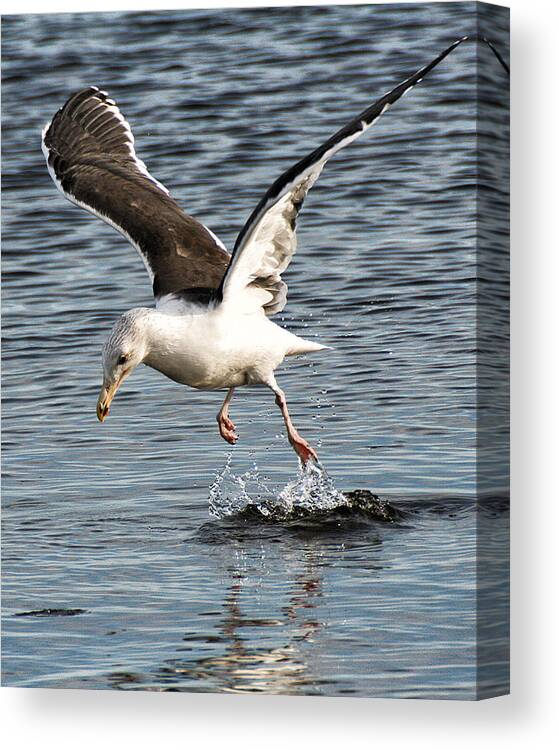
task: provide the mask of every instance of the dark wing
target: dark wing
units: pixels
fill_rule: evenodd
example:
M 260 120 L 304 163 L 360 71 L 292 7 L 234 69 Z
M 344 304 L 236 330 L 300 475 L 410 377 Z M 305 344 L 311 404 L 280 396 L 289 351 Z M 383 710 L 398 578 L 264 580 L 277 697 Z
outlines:
M 451 45 L 430 63 L 390 91 L 352 120 L 324 143 L 281 175 L 273 184 L 261 200 L 238 236 L 230 263 L 220 289 L 220 296 L 225 304 L 229 303 L 255 309 L 260 305 L 268 315 L 281 311 L 286 303 L 286 285 L 281 278 L 281 274 L 288 266 L 296 250 L 296 220 L 307 193 L 317 179 L 328 159 L 363 133 L 394 103 L 437 65 L 453 50 L 469 37 L 464 37 Z
M 494 44 L 486 37 L 482 37 L 481 40 L 488 45 L 490 49 L 491 49 L 495 56 L 502 66 L 506 73 L 510 76 L 510 70 L 509 66 L 504 59 L 500 52 Z
M 63 194 L 72 202 L 96 215 L 121 233 L 139 252 L 149 273 L 156 298 L 185 289 L 219 287 L 230 258 L 223 245 L 204 225 L 184 213 L 162 184 L 153 178 L 135 154 L 133 136 L 129 126 L 116 105 L 106 94 L 94 86 L 75 93 L 58 112 L 43 132 L 42 147 L 52 179 Z

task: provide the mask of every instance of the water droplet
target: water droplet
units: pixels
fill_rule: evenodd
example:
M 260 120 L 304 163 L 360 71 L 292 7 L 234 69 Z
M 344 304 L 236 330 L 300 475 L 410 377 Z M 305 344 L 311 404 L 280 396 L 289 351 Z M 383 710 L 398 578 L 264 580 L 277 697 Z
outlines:
M 305 466 L 300 468 L 294 480 L 290 482 L 278 492 L 272 491 L 268 485 L 266 476 L 260 476 L 256 461 L 251 469 L 240 475 L 235 474 L 231 468 L 232 452 L 227 457 L 225 466 L 209 489 L 209 514 L 217 519 L 239 514 L 249 506 L 257 509 L 264 516 L 281 521 L 302 510 L 308 513 L 327 511 L 348 504 L 345 495 L 336 489 L 334 483 L 322 466 L 310 462 Z

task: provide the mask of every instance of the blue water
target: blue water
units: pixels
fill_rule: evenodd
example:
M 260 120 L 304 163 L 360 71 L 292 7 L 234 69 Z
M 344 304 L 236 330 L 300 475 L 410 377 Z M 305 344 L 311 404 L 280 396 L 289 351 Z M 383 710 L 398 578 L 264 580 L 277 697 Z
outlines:
M 241 439 L 231 454 L 214 424 L 221 394 L 195 392 L 142 367 L 125 383 L 103 427 L 96 422 L 95 405 L 101 377 L 100 348 L 116 316 L 132 307 L 151 304 L 149 281 L 135 252 L 114 231 L 67 203 L 50 182 L 40 149 L 40 130 L 73 90 L 93 83 L 110 92 L 132 125 L 138 154 L 185 208 L 210 227 L 229 247 L 265 188 L 287 167 L 372 101 L 476 26 L 475 3 L 3 17 L 2 27 L 3 212 L 3 682 L 7 685 L 471 698 L 483 689 L 504 692 L 508 681 L 506 605 L 507 506 L 503 499 L 508 429 L 506 388 L 492 394 L 482 507 L 473 503 L 480 484 L 475 328 L 478 321 L 475 174 L 480 158 L 501 187 L 491 193 L 490 217 L 502 220 L 507 202 L 507 123 L 503 72 L 488 49 L 479 50 L 487 141 L 476 140 L 475 44 L 461 46 L 360 139 L 330 162 L 309 195 L 299 221 L 299 250 L 286 275 L 290 300 L 278 321 L 334 350 L 289 361 L 277 372 L 297 427 L 315 446 L 337 490 L 367 488 L 408 512 L 400 523 L 337 520 L 323 526 L 209 517 L 210 488 L 229 460 L 230 481 L 220 490 L 223 503 L 239 492 L 237 478 L 257 467 L 257 490 L 276 498 L 298 471 L 271 394 L 266 389 L 240 389 L 231 406 Z M 496 327 L 506 322 L 507 240 L 497 230 L 491 236 L 489 318 Z M 476 543 L 481 529 L 492 544 L 483 592 L 493 667 L 486 675 L 480 668 Z M 491 33 L 508 57 L 507 14 L 495 7 Z

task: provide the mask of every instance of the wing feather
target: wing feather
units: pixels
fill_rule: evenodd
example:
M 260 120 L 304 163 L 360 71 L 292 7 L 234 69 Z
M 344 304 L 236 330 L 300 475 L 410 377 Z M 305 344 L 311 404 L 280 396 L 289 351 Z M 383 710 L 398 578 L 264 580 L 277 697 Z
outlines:
M 134 139 L 130 127 L 113 100 L 95 86 L 76 92 L 57 113 L 43 131 L 42 146 L 50 175 L 58 188 L 70 201 L 96 215 L 123 235 L 140 253 L 152 282 L 154 294 L 158 298 L 187 289 L 198 288 L 218 288 L 230 258 L 222 243 L 201 223 L 184 213 L 163 185 L 150 174 L 135 152 Z
M 273 184 L 263 197 L 251 215 L 238 236 L 228 268 L 219 291 L 223 303 L 245 304 L 249 308 L 261 305 L 268 316 L 279 311 L 285 306 L 287 288 L 281 277 L 296 251 L 296 223 L 298 214 L 309 190 L 317 180 L 326 162 L 338 151 L 352 142 L 372 126 L 387 109 L 414 86 L 460 44 L 469 37 L 463 37 L 452 44 L 433 60 L 383 96 L 353 119 L 324 143 L 282 174 Z

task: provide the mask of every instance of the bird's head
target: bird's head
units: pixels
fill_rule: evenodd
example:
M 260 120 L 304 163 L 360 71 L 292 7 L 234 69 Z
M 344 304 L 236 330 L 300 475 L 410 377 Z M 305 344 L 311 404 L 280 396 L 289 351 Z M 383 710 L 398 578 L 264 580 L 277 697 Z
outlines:
M 147 349 L 145 332 L 145 328 L 140 317 L 133 310 L 121 317 L 114 326 L 103 348 L 102 356 L 103 372 L 103 383 L 97 403 L 97 416 L 100 422 L 103 422 L 109 413 L 111 403 L 117 391 L 122 383 L 145 358 Z

